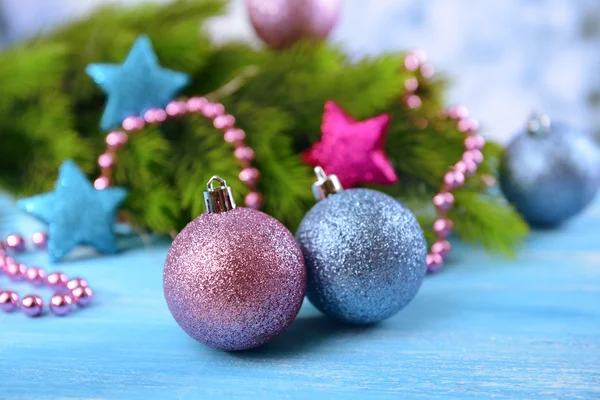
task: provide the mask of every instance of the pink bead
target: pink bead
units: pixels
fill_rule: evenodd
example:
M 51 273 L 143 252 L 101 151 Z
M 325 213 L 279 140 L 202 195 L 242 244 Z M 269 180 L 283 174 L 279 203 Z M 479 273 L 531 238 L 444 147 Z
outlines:
M 434 76 L 435 72 L 435 71 L 434 67 L 430 64 L 423 64 L 420 69 L 421 75 L 425 78 L 430 78 Z
M 451 245 L 449 241 L 445 240 L 441 240 L 434 243 L 431 248 L 431 252 L 434 254 L 438 254 L 441 255 L 443 259 L 447 258 L 449 256 L 451 249 Z
M 124 130 L 129 131 L 133 131 L 142 129 L 144 127 L 145 123 L 143 118 L 136 116 L 131 116 L 133 117 L 128 117 L 123 121 L 122 126 Z
M 240 173 L 238 178 L 248 186 L 255 186 L 258 181 L 260 177 L 260 172 L 255 168 L 244 168 Z
M 26 270 L 25 276 L 27 280 L 31 285 L 39 287 L 44 285 L 46 282 L 47 276 L 46 272 L 42 269 L 37 267 L 31 267 Z
M 257 192 L 249 192 L 251 193 L 247 194 L 244 200 L 245 206 L 252 209 L 258 210 L 262 207 L 263 198 L 261 194 Z
M 468 136 L 465 140 L 465 148 L 468 150 L 480 150 L 484 147 L 485 143 L 485 139 L 480 135 L 471 135 L 473 136 Z
M 468 110 L 465 106 L 459 105 L 458 106 L 454 106 L 449 108 L 447 112 L 449 117 L 452 119 L 459 120 L 463 119 L 468 117 Z
M 458 121 L 457 125 L 457 129 L 461 132 L 465 133 L 469 133 L 476 132 L 479 128 L 479 124 L 477 120 L 467 118 L 463 118 Z
M 32 242 L 36 248 L 41 249 L 45 249 L 47 246 L 48 235 L 46 233 L 42 232 L 35 232 L 32 236 Z
M 114 153 L 104 153 L 99 156 L 98 160 L 98 164 L 101 168 L 105 169 L 109 169 L 113 168 L 116 164 L 116 157 Z
M 434 204 L 439 211 L 444 212 L 448 211 L 453 205 L 455 200 L 453 195 L 451 194 L 453 193 L 446 192 L 442 192 L 433 197 L 433 202 Z
M 94 182 L 94 187 L 98 190 L 102 190 L 110 186 L 111 182 L 109 178 L 105 176 L 99 176 Z
M 27 266 L 23 264 L 11 263 L 7 263 L 3 268 L 4 272 L 11 280 L 16 281 L 20 281 L 25 279 L 27 271 Z
M 479 165 L 483 162 L 484 158 L 483 153 L 479 150 L 469 150 L 465 152 L 463 156 L 463 160 L 467 161 L 471 161 L 478 165 Z
M 466 166 L 466 171 L 465 175 L 470 177 L 474 175 L 477 172 L 478 166 L 476 163 L 470 160 L 462 160 L 462 162 L 464 162 Z
M 59 316 L 63 316 L 69 313 L 72 309 L 73 299 L 70 295 L 64 294 L 55 294 L 50 301 L 50 309 L 55 315 Z
M 461 160 L 457 162 L 454 167 L 454 170 L 460 172 L 464 174 L 466 174 L 467 170 L 467 166 L 466 163 L 462 160 Z
M 445 174 L 444 179 L 444 184 L 450 189 L 454 189 L 459 187 L 463 185 L 465 181 L 465 175 L 459 171 L 454 170 L 450 170 Z
M 415 71 L 419 68 L 420 64 L 420 60 L 419 59 L 415 54 L 411 52 L 406 55 L 404 60 L 404 64 L 405 68 L 409 71 Z
M 249 162 L 253 160 L 255 155 L 255 154 L 252 148 L 248 147 L 240 147 L 236 149 L 235 148 L 234 154 L 235 158 L 243 162 Z
M 225 115 L 220 115 L 215 118 L 213 123 L 215 127 L 216 128 L 222 130 L 228 129 L 232 128 L 235 124 L 236 120 L 235 119 L 232 115 L 228 114 L 223 114 Z
M 416 109 L 421 107 L 422 103 L 422 101 L 420 97 L 414 94 L 410 94 L 412 95 L 407 96 L 406 101 L 408 107 L 412 109 Z
M 128 135 L 124 132 L 120 131 L 113 131 L 107 135 L 105 140 L 108 147 L 111 149 L 115 150 L 119 148 L 123 145 L 127 143 L 128 139 Z
M 7 312 L 12 312 L 16 310 L 18 306 L 19 299 L 18 295 L 14 292 L 10 291 L 0 291 L 0 310 Z
M 229 143 L 231 143 L 240 142 L 244 140 L 246 136 L 244 131 L 240 129 L 234 128 L 235 129 L 230 129 L 225 132 L 224 136 L 224 140 Z
M 74 301 L 78 305 L 82 307 L 89 305 L 93 297 L 93 292 L 91 288 L 87 287 L 78 287 L 71 292 Z
M 449 236 L 452 231 L 453 225 L 452 221 L 447 218 L 438 218 L 433 224 L 433 231 L 440 237 L 445 237 Z
M 88 283 L 85 279 L 81 278 L 73 278 L 67 282 L 66 286 L 71 292 L 77 288 L 82 287 L 89 287 Z
M 69 280 L 65 273 L 58 272 L 53 272 L 47 276 L 46 281 L 47 285 L 53 290 L 62 289 L 66 288 L 66 286 Z
M 207 103 L 202 110 L 203 115 L 207 117 L 207 118 L 214 119 L 218 116 L 222 115 L 225 111 L 225 109 L 223 105 L 219 103 Z
M 418 60 L 421 65 L 425 63 L 426 62 L 428 58 L 426 53 L 424 50 L 418 49 L 416 49 L 412 51 L 412 52 Z
M 209 103 L 207 99 L 203 97 L 191 97 L 187 102 L 187 107 L 189 111 L 194 112 L 202 112 L 205 106 Z
M 408 78 L 405 82 L 405 87 L 407 91 L 412 92 L 416 91 L 417 90 L 419 85 L 418 80 L 414 77 L 410 77 L 412 78 Z
M 10 234 L 6 239 L 5 244 L 7 248 L 17 252 L 23 252 L 25 249 L 25 241 L 22 236 L 21 236 L 17 234 Z
M 26 295 L 21 301 L 21 311 L 30 317 L 36 317 L 42 314 L 43 307 L 43 300 L 39 296 L 35 295 Z
M 165 109 L 167 114 L 170 116 L 178 116 L 183 115 L 188 111 L 187 106 L 185 102 L 179 101 L 173 101 L 169 103 Z
M 159 123 L 165 121 L 167 117 L 167 114 L 165 110 L 158 108 L 154 108 L 149 110 L 144 113 L 144 119 L 148 124 Z
M 439 254 L 428 254 L 426 257 L 427 271 L 428 273 L 432 273 L 437 272 L 442 268 L 443 264 L 443 259 L 441 255 Z

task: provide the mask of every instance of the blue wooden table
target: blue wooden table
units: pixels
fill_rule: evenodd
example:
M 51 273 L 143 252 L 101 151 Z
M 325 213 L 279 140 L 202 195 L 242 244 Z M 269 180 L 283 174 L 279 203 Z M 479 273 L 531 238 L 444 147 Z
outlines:
M 21 314 L 0 315 L 0 399 L 176 399 L 267 398 L 348 399 L 387 398 L 391 399 L 436 398 L 600 398 L 600 203 L 559 230 L 536 232 L 529 238 L 517 260 L 502 259 L 464 245 L 457 245 L 453 264 L 436 276 L 427 278 L 418 296 L 404 311 L 389 320 L 369 328 L 341 326 L 327 319 L 306 303 L 296 321 L 284 334 L 259 350 L 228 354 L 207 348 L 189 338 L 171 318 L 162 295 L 162 267 L 167 248 L 166 243 L 126 250 L 117 256 L 80 259 L 59 266 L 70 275 L 85 275 L 97 292 L 95 305 L 67 318 L 28 319 Z M 1 231 L 29 230 L 32 226 L 2 203 Z M 28 259 L 46 265 L 44 254 L 33 254 Z

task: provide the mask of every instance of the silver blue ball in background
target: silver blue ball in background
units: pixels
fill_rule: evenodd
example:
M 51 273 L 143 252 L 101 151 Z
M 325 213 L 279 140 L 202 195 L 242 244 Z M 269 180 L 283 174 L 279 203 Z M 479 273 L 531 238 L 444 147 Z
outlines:
M 517 135 L 507 148 L 501 162 L 500 177 L 500 184 L 505 196 L 530 225 L 537 227 L 552 227 L 578 214 L 593 200 L 600 185 L 600 152 L 592 138 L 562 123 L 550 123 L 546 116 L 530 120 L 527 131 Z
M 307 295 L 312 304 L 326 315 L 348 323 L 367 324 L 378 322 L 394 315 L 409 303 L 417 293 L 425 276 L 427 248 L 422 229 L 411 212 L 393 198 L 383 193 L 367 189 L 351 189 L 340 192 L 318 202 L 306 215 L 300 225 L 296 235 L 306 261 L 308 282 Z

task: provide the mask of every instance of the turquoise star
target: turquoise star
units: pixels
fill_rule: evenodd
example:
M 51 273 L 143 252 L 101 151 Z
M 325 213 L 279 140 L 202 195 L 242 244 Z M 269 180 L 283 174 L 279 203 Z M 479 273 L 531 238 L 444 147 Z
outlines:
M 19 200 L 17 204 L 20 209 L 38 218 L 49 225 L 48 251 L 52 262 L 60 261 L 69 251 L 80 245 L 90 245 L 103 253 L 116 253 L 117 249 L 113 230 L 118 206 L 122 203 L 126 196 L 126 191 L 119 187 L 96 190 L 76 164 L 68 160 L 63 163 L 60 168 L 54 191 L 25 199 Z
M 143 35 L 136 40 L 123 64 L 89 64 L 86 69 L 86 73 L 99 85 L 108 96 L 107 103 L 101 121 L 101 127 L 104 131 L 121 124 L 126 117 L 137 115 L 142 116 L 145 111 L 152 108 L 164 107 L 169 103 L 179 90 L 188 84 L 190 78 L 187 74 L 163 68 L 159 65 L 150 40 L 147 36 Z

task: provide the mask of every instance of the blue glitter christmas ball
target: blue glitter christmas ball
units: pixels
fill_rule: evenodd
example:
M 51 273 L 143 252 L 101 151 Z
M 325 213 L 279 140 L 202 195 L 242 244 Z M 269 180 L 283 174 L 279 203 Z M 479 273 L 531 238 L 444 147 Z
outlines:
M 593 140 L 586 135 L 561 123 L 540 124 L 538 120 L 531 120 L 528 130 L 517 135 L 507 148 L 501 162 L 500 177 L 500 185 L 505 196 L 530 225 L 537 227 L 548 227 L 555 226 L 579 213 L 593 200 L 600 185 L 600 152 Z
M 340 192 L 318 202 L 306 215 L 300 225 L 296 237 L 305 258 L 308 282 L 307 295 L 312 304 L 326 315 L 349 323 L 362 324 L 374 323 L 391 317 L 408 304 L 418 292 L 426 272 L 426 244 L 422 230 L 412 213 L 392 197 L 376 191 L 365 189 L 351 189 Z

